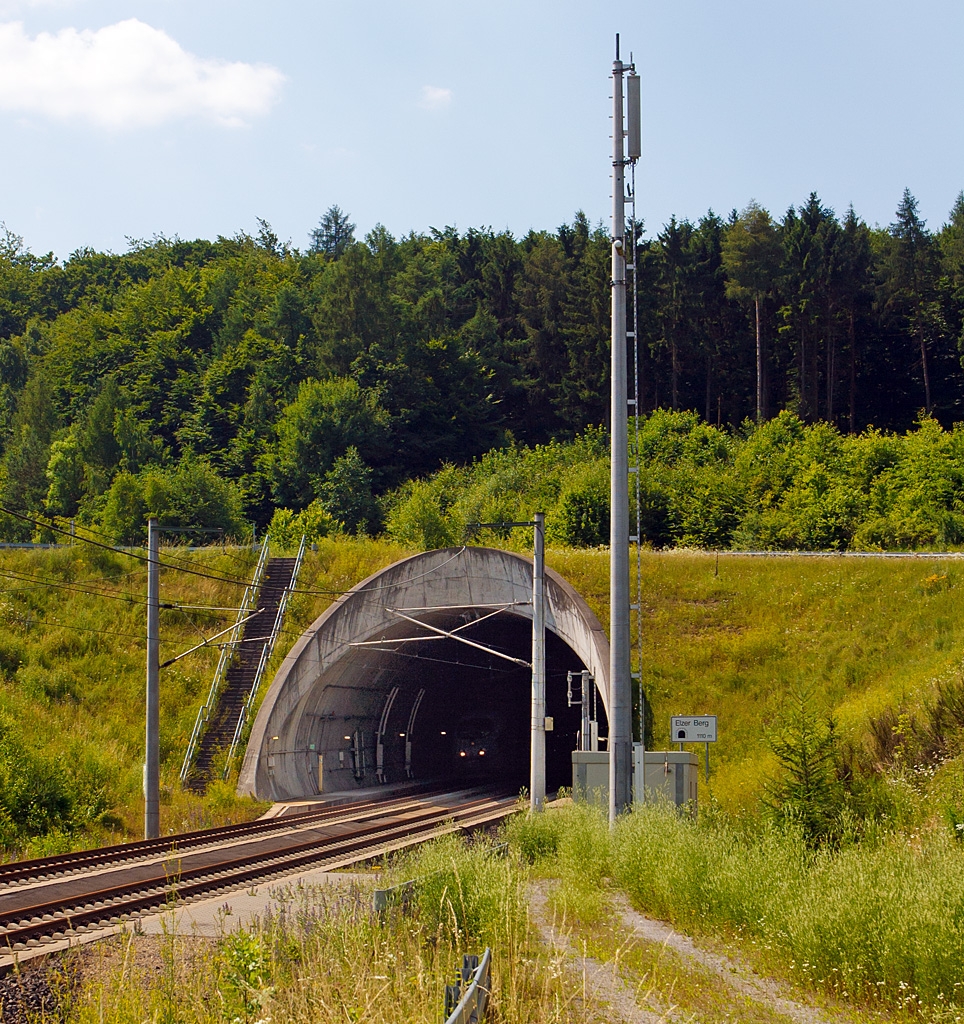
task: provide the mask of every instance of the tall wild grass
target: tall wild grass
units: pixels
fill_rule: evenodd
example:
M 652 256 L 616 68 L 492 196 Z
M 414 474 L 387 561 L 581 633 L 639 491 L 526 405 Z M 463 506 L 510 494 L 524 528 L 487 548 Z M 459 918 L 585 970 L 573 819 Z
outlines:
M 656 803 L 627 814 L 611 833 L 600 812 L 582 806 L 552 812 L 541 822 L 520 822 L 509 828 L 515 847 L 540 854 L 563 881 L 561 901 L 575 912 L 591 902 L 603 874 L 627 893 L 637 909 L 672 922 L 688 933 L 742 939 L 754 949 L 761 966 L 790 977 L 804 985 L 854 1002 L 910 1010 L 935 1020 L 952 1007 L 964 1014 L 964 848 L 946 830 L 880 835 L 843 848 L 812 850 L 798 831 L 712 812 L 696 821 Z
M 589 1021 L 584 1008 L 567 992 L 529 932 L 525 896 L 526 873 L 516 860 L 494 855 L 489 845 L 448 838 L 420 849 L 395 867 L 388 880 L 419 879 L 412 903 L 381 918 L 372 911 L 371 890 L 354 885 L 278 889 L 273 908 L 249 927 L 234 928 L 231 914 L 223 915 L 223 935 L 214 945 L 170 935 L 162 938 L 154 970 L 137 969 L 133 938 L 121 939 L 75 996 L 70 1019 L 78 1024 L 176 1024 L 270 1021 L 303 1024 L 342 1022 L 436 1024 L 442 1017 L 445 984 L 451 982 L 463 954 L 493 949 L 493 990 L 487 1020 L 539 1024 Z

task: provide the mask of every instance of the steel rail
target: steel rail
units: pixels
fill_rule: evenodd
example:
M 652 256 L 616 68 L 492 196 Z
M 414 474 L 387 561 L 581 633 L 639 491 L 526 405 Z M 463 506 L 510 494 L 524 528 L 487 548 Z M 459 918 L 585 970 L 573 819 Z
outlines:
M 326 836 L 280 849 L 276 848 L 184 869 L 175 862 L 167 862 L 163 874 L 158 872 L 140 880 L 12 909 L 0 917 L 0 942 L 13 949 L 46 938 L 55 938 L 95 926 L 110 927 L 123 918 L 255 882 L 261 882 L 309 866 L 314 869 L 341 867 L 454 830 L 464 830 L 502 819 L 515 811 L 516 798 L 489 796 L 450 807 L 433 807 L 400 822 L 373 824 L 342 835 Z
M 293 830 L 314 822 L 323 822 L 346 818 L 352 820 L 375 815 L 370 812 L 383 814 L 416 805 L 419 797 L 439 795 L 447 791 L 436 786 L 390 800 L 376 800 L 344 803 L 286 816 L 243 822 L 220 827 L 173 834 L 153 840 L 143 840 L 0 865 L 0 897 L 6 891 L 3 887 L 19 882 L 62 877 L 71 872 L 147 859 L 151 857 L 213 845 L 231 840 Z
M 141 866 L 151 873 L 130 883 L 122 883 L 101 889 L 85 890 L 68 897 L 14 908 L 0 913 L 0 938 L 4 936 L 5 921 L 36 917 L 51 913 L 74 901 L 83 900 L 87 903 L 143 890 L 157 885 L 170 883 L 173 876 L 178 880 L 200 878 L 224 870 L 229 870 L 240 864 L 259 863 L 270 857 L 283 856 L 330 845 L 344 837 L 330 835 L 293 845 L 207 863 L 185 870 L 180 866 L 182 858 L 178 850 L 167 861 L 147 863 Z M 387 815 L 379 815 L 375 820 L 380 823 L 356 829 L 346 835 L 350 837 L 367 836 L 384 830 L 383 820 Z M 432 807 L 412 816 L 411 823 L 416 824 L 424 820 L 434 820 L 439 814 L 438 808 Z M 489 797 L 464 805 L 470 808 L 489 802 Z

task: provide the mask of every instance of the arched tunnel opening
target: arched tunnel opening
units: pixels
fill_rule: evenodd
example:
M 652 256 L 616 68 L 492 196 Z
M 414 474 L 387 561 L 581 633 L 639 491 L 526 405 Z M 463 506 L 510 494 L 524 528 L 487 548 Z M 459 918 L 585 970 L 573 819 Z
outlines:
M 386 782 L 406 777 L 406 741 L 409 745 L 411 777 L 449 782 L 490 782 L 516 791 L 529 785 L 531 669 L 453 639 L 441 637 L 397 646 L 395 655 L 387 653 L 398 692 L 385 730 L 384 759 Z M 547 715 L 554 725 L 546 735 L 546 785 L 549 792 L 572 783 L 571 751 L 578 749 L 582 707 L 568 703 L 567 674 L 586 667 L 561 638 L 546 632 L 546 689 Z M 532 621 L 509 613 L 466 626 L 464 621 L 434 624 L 449 631 L 458 626 L 460 637 L 520 661 L 531 661 Z M 597 718 L 606 717 L 600 700 L 596 700 Z M 421 696 L 414 719 L 409 718 L 421 691 Z
M 531 561 L 511 552 L 482 548 L 436 550 L 404 559 L 368 578 L 334 602 L 297 641 L 278 670 L 253 724 L 237 789 L 260 799 L 291 800 L 414 781 L 472 785 L 480 781 L 518 792 L 529 784 L 533 583 Z M 590 712 L 605 736 L 609 653 L 603 628 L 582 597 L 561 576 L 546 570 L 546 714 L 553 727 L 546 732 L 546 788 L 549 792 L 572 783 L 571 753 L 578 748 L 583 708 L 567 701 L 567 674 L 587 669 L 596 677 L 597 686 L 589 686 Z

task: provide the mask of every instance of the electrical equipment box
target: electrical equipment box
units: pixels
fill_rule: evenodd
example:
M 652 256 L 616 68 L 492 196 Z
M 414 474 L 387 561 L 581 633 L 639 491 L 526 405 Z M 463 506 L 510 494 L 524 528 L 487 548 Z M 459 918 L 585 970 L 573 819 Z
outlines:
M 679 751 L 643 751 L 640 744 L 633 744 L 633 794 L 634 804 L 652 801 L 666 802 L 679 807 L 690 806 L 695 814 L 697 805 L 698 779 L 698 758 L 695 753 Z M 644 780 L 641 788 L 639 779 Z
M 573 785 L 573 799 L 580 802 L 588 802 L 608 807 L 609 797 L 609 755 L 605 750 L 572 751 Z
M 698 759 L 696 753 L 675 751 L 646 751 L 644 756 L 640 744 L 633 744 L 633 785 L 634 803 L 649 801 L 665 802 L 680 807 L 690 807 L 695 814 L 697 803 Z M 604 751 L 572 751 L 573 800 L 608 806 L 609 796 L 609 754 Z M 643 785 L 639 786 L 639 780 L 644 778 Z

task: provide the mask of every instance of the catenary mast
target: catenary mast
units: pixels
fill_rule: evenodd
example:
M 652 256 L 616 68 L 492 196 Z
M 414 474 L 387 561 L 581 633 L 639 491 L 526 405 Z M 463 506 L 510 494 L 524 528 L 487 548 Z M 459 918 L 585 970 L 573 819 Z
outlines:
M 611 822 L 632 803 L 632 693 L 630 647 L 628 433 L 625 181 L 625 166 L 637 156 L 639 132 L 635 124 L 630 127 L 631 150 L 629 160 L 624 154 L 623 75 L 628 72 L 635 77 L 633 64 L 624 65 L 620 59 L 618 34 L 612 72 L 613 104 L 612 238 L 611 413 L 611 523 L 610 546 L 610 654 L 609 749 L 609 813 Z M 638 117 L 638 103 L 633 103 L 629 118 Z

